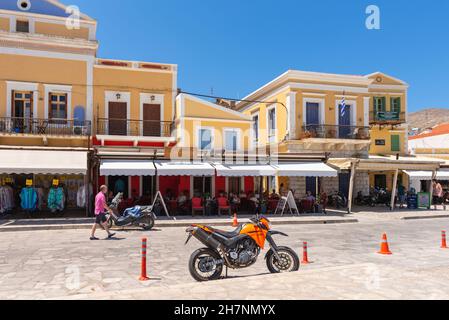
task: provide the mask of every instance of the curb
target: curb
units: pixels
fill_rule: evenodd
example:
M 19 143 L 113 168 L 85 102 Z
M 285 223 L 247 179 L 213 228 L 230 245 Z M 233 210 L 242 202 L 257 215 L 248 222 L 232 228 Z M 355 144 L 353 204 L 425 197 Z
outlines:
M 449 218 L 449 215 L 430 215 L 428 216 L 411 216 L 401 217 L 401 220 L 413 220 L 430 219 L 447 218 Z
M 92 228 L 92 224 L 68 224 L 64 225 L 50 225 L 28 226 L 14 226 L 0 227 L 0 232 L 19 232 L 34 231 L 67 230 L 84 230 Z M 358 223 L 358 219 L 331 219 L 327 220 L 314 220 L 272 221 L 272 225 L 312 225 L 327 224 Z M 156 222 L 155 228 L 177 228 L 188 227 L 192 225 L 192 222 Z M 211 222 L 210 225 L 217 226 L 230 226 L 230 222 Z M 137 230 L 141 230 L 140 228 L 131 227 L 127 228 L 112 228 L 115 230 L 127 230 L 132 231 Z

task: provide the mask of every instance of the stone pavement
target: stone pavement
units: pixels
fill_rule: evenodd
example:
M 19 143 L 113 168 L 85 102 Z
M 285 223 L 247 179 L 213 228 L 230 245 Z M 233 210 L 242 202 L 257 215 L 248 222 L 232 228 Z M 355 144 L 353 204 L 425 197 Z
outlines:
M 88 241 L 89 230 L 66 230 L 0 233 L 0 299 L 52 299 L 56 298 L 85 299 L 133 298 L 138 299 L 190 299 L 253 298 L 268 299 L 272 298 L 307 299 L 393 298 L 404 299 L 438 298 L 447 299 L 449 282 L 446 271 L 449 266 L 449 250 L 439 249 L 441 231 L 449 228 L 449 219 L 401 220 L 399 216 L 386 215 L 374 218 L 359 217 L 360 223 L 346 224 L 279 225 L 273 228 L 290 234 L 289 238 L 277 237 L 276 241 L 281 245 L 289 245 L 301 254 L 302 241 L 309 241 L 309 259 L 315 263 L 302 267 L 298 273 L 282 275 L 268 275 L 263 255 L 255 266 L 244 270 L 230 271 L 230 279 L 199 285 L 190 276 L 187 265 L 190 254 L 202 245 L 194 240 L 184 247 L 186 236 L 184 228 L 162 228 L 151 232 L 133 231 L 119 231 L 116 240 Z M 140 264 L 140 243 L 143 236 L 149 239 L 148 271 L 152 281 L 142 283 L 138 281 Z M 387 232 L 393 256 L 376 255 L 382 232 Z M 104 232 L 99 231 L 98 235 L 104 238 Z

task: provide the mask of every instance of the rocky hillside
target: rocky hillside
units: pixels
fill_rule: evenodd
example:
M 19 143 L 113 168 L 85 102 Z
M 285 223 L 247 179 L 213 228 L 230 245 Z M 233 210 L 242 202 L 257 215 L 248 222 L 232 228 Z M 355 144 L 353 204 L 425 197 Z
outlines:
M 409 130 L 413 130 L 415 128 L 419 128 L 421 131 L 435 126 L 444 123 L 449 123 L 449 109 L 424 109 L 414 113 L 409 113 Z

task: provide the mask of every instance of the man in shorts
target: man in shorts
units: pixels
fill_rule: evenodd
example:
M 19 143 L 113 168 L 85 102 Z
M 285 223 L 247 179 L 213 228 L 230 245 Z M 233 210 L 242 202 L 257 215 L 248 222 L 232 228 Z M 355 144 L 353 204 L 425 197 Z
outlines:
M 106 195 L 108 191 L 108 187 L 104 185 L 100 187 L 100 192 L 96 195 L 95 200 L 95 214 L 96 218 L 95 222 L 93 226 L 90 240 L 100 240 L 94 236 L 96 231 L 97 225 L 104 228 L 108 235 L 108 239 L 110 239 L 116 234 L 110 232 L 107 224 L 107 220 L 106 211 L 112 214 L 112 210 L 108 206 L 106 200 Z

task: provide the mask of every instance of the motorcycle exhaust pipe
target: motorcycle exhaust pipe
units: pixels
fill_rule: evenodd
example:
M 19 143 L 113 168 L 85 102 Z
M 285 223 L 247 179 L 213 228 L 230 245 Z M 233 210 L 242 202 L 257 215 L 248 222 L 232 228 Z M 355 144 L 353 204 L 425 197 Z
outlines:
M 217 250 L 221 248 L 222 244 L 214 238 L 213 238 L 212 234 L 208 233 L 202 229 L 198 228 L 197 229 L 194 234 L 194 237 L 200 241 L 202 243 L 208 247 L 212 249 Z

